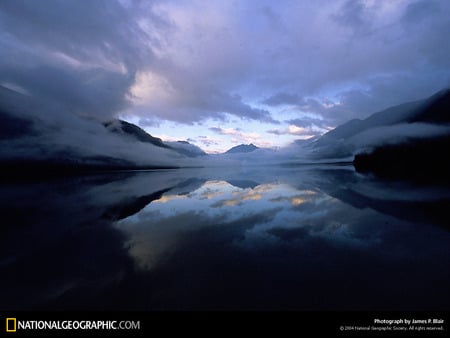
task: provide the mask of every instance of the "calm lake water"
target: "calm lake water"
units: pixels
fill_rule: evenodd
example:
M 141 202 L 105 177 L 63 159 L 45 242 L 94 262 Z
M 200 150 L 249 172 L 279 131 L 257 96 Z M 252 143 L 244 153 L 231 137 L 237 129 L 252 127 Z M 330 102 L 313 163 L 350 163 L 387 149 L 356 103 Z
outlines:
M 0 230 L 0 304 L 2 309 L 144 310 L 237 309 L 352 310 L 447 310 L 450 306 L 450 236 L 449 229 L 450 191 L 441 187 L 418 186 L 382 181 L 355 173 L 352 167 L 306 166 L 302 167 L 246 167 L 231 169 L 191 169 L 95 175 L 48 181 L 4 183 L 0 186 L 2 222 Z

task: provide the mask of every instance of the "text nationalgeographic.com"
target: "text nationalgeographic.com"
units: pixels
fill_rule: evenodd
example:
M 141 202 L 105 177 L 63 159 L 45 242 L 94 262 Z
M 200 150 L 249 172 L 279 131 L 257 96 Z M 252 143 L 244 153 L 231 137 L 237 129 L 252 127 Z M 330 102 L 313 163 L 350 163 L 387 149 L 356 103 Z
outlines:
M 6 332 L 15 332 L 18 330 L 141 330 L 140 321 L 133 321 L 99 320 L 18 320 L 15 318 L 6 318 Z

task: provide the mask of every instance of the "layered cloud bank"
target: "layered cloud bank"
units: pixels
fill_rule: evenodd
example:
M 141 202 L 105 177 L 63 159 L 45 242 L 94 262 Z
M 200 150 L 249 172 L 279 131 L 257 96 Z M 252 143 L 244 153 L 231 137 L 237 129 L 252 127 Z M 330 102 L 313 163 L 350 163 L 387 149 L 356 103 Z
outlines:
M 386 1 L 353 0 L 302 2 L 295 1 L 231 2 L 215 1 L 139 2 L 120 0 L 88 2 L 47 0 L 42 3 L 31 1 L 3 1 L 0 5 L 0 85 L 56 102 L 74 114 L 105 120 L 120 116 L 143 127 L 157 136 L 168 135 L 180 139 L 185 138 L 211 152 L 223 151 L 238 143 L 253 143 L 260 147 L 273 147 L 285 145 L 295 139 L 316 136 L 352 118 L 361 118 L 392 105 L 426 97 L 450 84 L 450 68 L 448 40 L 450 5 L 446 0 Z M 234 135 L 222 133 L 218 128 L 235 131 Z
M 142 167 L 172 167 L 189 165 L 189 159 L 171 148 L 160 146 L 138 139 L 132 135 L 125 135 L 113 132 L 98 121 L 73 114 L 60 104 L 0 87 L 0 117 L 3 122 L 0 128 L 0 164 L 7 167 L 12 166 L 13 170 L 20 169 L 32 172 L 36 165 L 42 166 L 46 169 L 65 167 L 66 171 L 83 167 L 96 167 L 100 169 L 130 169 Z

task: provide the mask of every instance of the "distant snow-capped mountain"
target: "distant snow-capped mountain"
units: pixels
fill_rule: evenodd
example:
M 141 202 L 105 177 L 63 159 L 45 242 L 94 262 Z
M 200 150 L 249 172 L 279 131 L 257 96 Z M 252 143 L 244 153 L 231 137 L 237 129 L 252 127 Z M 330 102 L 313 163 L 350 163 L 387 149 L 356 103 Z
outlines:
M 243 144 L 239 144 L 241 145 L 235 146 L 226 151 L 225 153 L 229 154 L 236 153 L 249 153 L 259 149 L 258 147 L 253 144 L 247 144 L 249 145 Z

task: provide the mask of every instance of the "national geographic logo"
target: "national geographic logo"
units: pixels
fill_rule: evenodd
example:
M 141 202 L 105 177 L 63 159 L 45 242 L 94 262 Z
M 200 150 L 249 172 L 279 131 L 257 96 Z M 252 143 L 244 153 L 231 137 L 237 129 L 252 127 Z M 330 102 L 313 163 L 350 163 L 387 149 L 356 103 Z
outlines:
M 126 320 L 119 321 L 117 320 L 17 320 L 17 318 L 7 317 L 5 324 L 5 329 L 7 333 L 12 333 L 17 331 L 40 330 L 78 330 L 82 331 L 97 330 L 140 330 L 141 328 L 140 321 Z
M 17 328 L 17 322 L 16 318 L 6 318 L 6 332 L 10 333 L 12 332 L 16 332 Z

